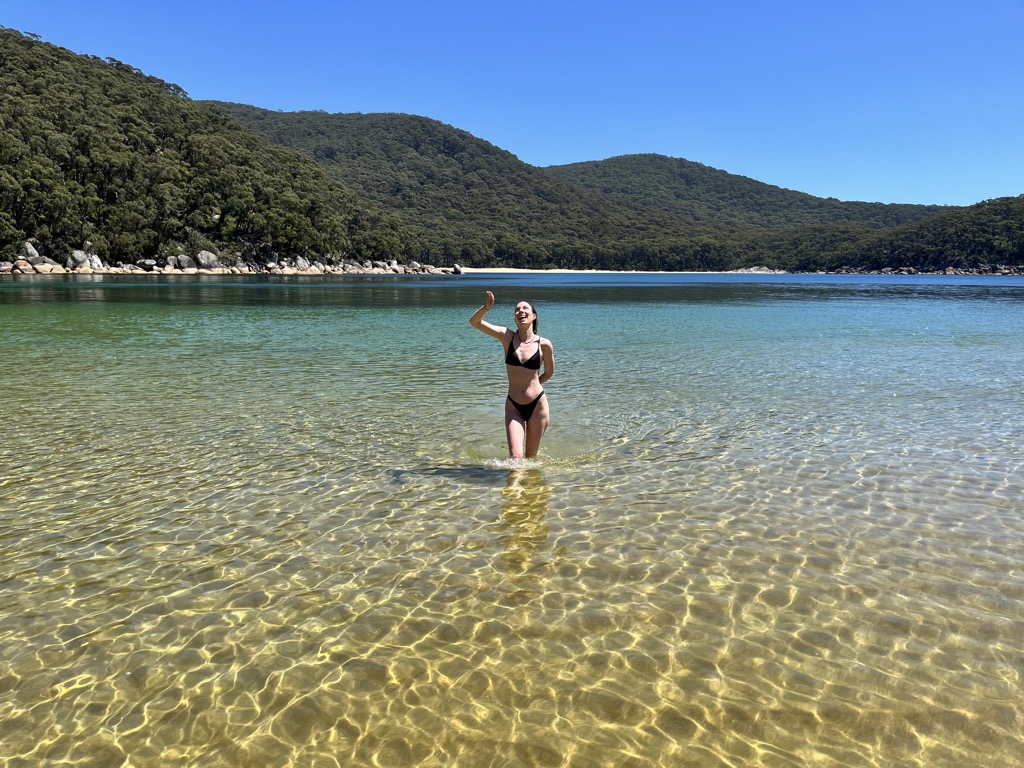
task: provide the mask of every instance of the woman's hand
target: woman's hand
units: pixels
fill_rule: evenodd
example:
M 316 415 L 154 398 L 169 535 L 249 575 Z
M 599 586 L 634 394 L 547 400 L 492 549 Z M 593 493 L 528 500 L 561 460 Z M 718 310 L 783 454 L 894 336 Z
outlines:
M 470 324 L 479 330 L 499 340 L 504 341 L 507 330 L 505 327 L 492 324 L 485 321 L 484 316 L 495 305 L 495 299 L 494 294 L 490 291 L 486 291 L 486 300 L 482 306 L 476 311 L 470 319 Z

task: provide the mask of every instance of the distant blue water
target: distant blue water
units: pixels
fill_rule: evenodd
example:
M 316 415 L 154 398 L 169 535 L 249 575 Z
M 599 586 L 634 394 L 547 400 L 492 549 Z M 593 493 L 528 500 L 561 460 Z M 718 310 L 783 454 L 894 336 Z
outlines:
M 0 764 L 310 765 L 333 758 L 341 764 L 548 765 L 1024 765 L 1024 411 L 1024 279 L 1014 277 L 475 273 L 458 277 L 0 277 L 0 625 L 0 718 L 8 722 Z M 545 385 L 554 419 L 538 463 L 516 468 L 504 459 L 502 349 L 467 323 L 489 288 L 499 299 L 488 320 L 509 324 L 516 300 L 531 300 L 555 349 L 556 375 Z

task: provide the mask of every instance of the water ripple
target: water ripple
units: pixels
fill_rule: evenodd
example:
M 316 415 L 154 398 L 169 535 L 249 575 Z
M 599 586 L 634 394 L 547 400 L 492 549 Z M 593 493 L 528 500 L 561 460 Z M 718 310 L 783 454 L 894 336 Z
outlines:
M 1009 317 L 981 301 L 946 305 L 931 295 L 885 296 L 860 288 L 851 296 L 723 294 L 717 302 L 623 301 L 623 323 L 613 334 L 596 334 L 601 308 L 545 306 L 545 321 L 560 347 L 559 374 L 549 384 L 555 421 L 540 460 L 518 463 L 504 459 L 499 349 L 472 335 L 446 341 L 441 369 L 425 365 L 438 324 L 465 327 L 464 305 L 334 307 L 322 296 L 302 307 L 268 301 L 264 285 L 256 305 L 119 302 L 3 304 L 0 385 L 8 393 L 31 381 L 54 405 L 12 397 L 0 435 L 0 766 L 687 765 L 901 766 L 1024 765 L 1024 575 L 1021 565 L 1024 424 L 1016 406 L 1020 333 L 1006 337 Z M 690 332 L 650 336 L 653 321 Z

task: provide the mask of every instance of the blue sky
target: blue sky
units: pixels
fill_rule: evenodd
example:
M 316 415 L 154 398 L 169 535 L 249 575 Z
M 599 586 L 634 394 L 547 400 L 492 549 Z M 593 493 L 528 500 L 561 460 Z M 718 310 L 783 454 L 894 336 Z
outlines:
M 184 88 L 192 98 L 234 101 L 282 111 L 317 109 L 333 112 L 401 112 L 427 116 L 461 128 L 539 166 L 601 159 L 622 154 L 653 152 L 691 160 L 782 187 L 845 200 L 966 205 L 988 198 L 1024 194 L 1024 67 L 1020 54 L 1024 31 L 1023 0 L 749 1 L 552 0 L 494 3 L 483 0 L 327 0 L 280 2 L 108 2 L 0 0 L 0 25 L 32 33 L 75 52 L 116 58 Z

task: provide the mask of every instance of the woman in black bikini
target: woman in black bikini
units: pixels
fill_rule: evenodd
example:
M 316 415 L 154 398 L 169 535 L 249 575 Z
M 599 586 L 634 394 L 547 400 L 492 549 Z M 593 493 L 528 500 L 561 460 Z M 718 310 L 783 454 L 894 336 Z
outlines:
M 505 361 L 509 384 L 505 408 L 505 420 L 510 458 L 529 458 L 537 455 L 542 437 L 550 422 L 548 403 L 542 385 L 555 373 L 552 342 L 537 335 L 537 314 L 532 305 L 524 301 L 516 305 L 514 317 L 517 328 L 515 331 L 486 322 L 483 317 L 494 305 L 495 299 L 492 291 L 487 291 L 487 301 L 471 316 L 470 325 L 501 341 L 506 350 Z

